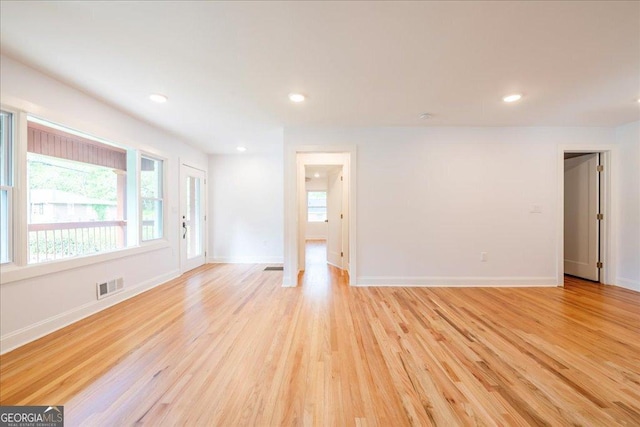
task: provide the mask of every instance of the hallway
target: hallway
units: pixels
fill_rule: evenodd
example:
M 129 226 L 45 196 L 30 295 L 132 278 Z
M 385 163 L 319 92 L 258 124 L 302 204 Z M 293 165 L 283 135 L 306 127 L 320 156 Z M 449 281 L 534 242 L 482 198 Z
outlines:
M 299 277 L 299 283 L 304 287 L 305 291 L 310 290 L 316 292 L 320 290 L 329 290 L 332 284 L 343 285 L 348 286 L 348 273 L 333 266 L 327 263 L 327 253 L 326 240 L 307 240 L 305 247 L 305 271 Z

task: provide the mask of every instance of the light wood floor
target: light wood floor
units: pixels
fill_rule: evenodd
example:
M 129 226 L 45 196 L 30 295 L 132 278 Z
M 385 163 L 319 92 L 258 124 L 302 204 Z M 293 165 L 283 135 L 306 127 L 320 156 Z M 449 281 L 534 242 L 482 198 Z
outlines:
M 320 261 L 322 252 L 312 246 L 303 287 L 281 288 L 282 272 L 264 272 L 261 265 L 207 265 L 164 285 L 0 357 L 0 404 L 65 404 L 66 426 L 84 425 L 117 426 L 137 424 L 206 426 L 211 425 L 426 425 L 640 425 L 640 293 L 568 279 L 565 288 L 349 288 L 337 271 Z

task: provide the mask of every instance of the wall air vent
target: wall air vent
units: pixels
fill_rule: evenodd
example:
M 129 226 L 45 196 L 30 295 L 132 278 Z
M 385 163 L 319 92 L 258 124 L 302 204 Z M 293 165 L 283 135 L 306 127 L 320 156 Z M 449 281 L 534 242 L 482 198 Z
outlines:
M 96 284 L 97 294 L 97 298 L 98 300 L 106 297 L 118 292 L 122 291 L 124 288 L 124 282 L 122 277 L 114 279 L 104 282 L 98 283 Z

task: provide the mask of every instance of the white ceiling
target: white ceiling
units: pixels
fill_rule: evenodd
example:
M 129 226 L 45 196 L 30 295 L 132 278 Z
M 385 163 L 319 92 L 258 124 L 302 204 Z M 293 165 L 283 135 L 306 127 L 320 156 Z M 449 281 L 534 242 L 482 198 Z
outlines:
M 640 8 L 639 2 L 182 2 L 0 2 L 2 52 L 58 78 L 118 108 L 177 135 L 208 152 L 231 152 L 241 143 L 253 152 L 274 149 L 281 140 L 284 126 L 615 126 L 640 119 Z M 524 92 L 524 99 L 513 105 L 504 104 L 500 97 L 513 92 Z M 300 91 L 310 97 L 303 105 L 290 104 L 287 94 Z M 156 91 L 170 96 L 168 104 L 151 103 L 147 96 Z M 425 111 L 433 114 L 433 118 L 422 122 L 417 116 Z
M 317 179 L 326 180 L 330 172 L 334 172 L 342 169 L 342 165 L 305 165 L 305 177 L 311 179 Z M 317 173 L 319 176 L 317 177 L 313 176 Z

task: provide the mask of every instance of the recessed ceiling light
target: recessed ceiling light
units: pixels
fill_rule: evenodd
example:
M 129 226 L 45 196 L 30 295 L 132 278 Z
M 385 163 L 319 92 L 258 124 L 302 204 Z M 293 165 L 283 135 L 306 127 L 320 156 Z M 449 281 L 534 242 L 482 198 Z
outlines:
M 314 176 L 315 178 L 319 178 L 320 176 L 321 175 L 317 172 L 313 174 L 315 175 Z
M 159 103 L 163 103 L 167 102 L 168 98 L 167 96 L 160 94 L 151 94 L 149 97 L 149 99 L 155 102 Z
M 238 149 L 236 150 L 240 152 L 244 152 L 248 149 L 247 148 L 243 146 L 239 146 L 235 149 Z
M 503 97 L 503 101 L 509 103 L 517 101 L 521 99 L 522 98 L 522 94 L 513 94 Z
M 419 118 L 423 120 L 424 120 L 428 119 L 432 117 L 432 115 L 428 113 L 423 113 L 419 115 Z
M 297 93 L 291 93 L 289 94 L 289 98 L 292 102 L 299 103 L 304 102 L 306 98 L 305 95 Z

